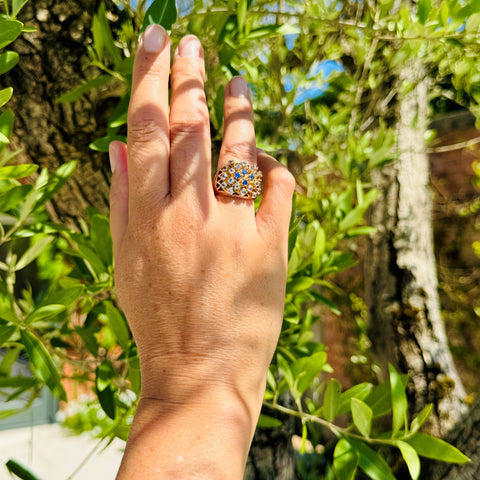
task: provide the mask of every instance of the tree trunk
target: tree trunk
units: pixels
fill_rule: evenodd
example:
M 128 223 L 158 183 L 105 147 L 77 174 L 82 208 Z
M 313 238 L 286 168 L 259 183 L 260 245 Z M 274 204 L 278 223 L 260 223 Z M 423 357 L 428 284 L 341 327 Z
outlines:
M 442 435 L 449 431 L 467 409 L 463 401 L 465 393 L 449 350 L 444 325 L 441 317 L 438 293 L 431 220 L 431 200 L 428 188 L 429 176 L 428 158 L 425 152 L 424 135 L 427 124 L 428 98 L 428 83 L 420 60 L 413 60 L 411 64 L 404 66 L 398 77 L 400 83 L 407 80 L 417 85 L 398 102 L 398 160 L 381 171 L 374 172 L 373 180 L 381 195 L 371 212 L 371 224 L 379 230 L 372 240 L 365 262 L 365 287 L 370 319 L 370 337 L 379 363 L 384 372 L 389 361 L 402 371 L 409 374 L 413 384 L 408 393 L 413 404 L 413 412 L 417 412 L 428 403 L 433 403 L 434 410 L 429 427 L 433 434 Z
M 245 473 L 244 480 L 293 480 L 295 477 L 295 455 L 291 440 L 294 430 L 295 419 L 288 415 L 281 414 L 277 417 L 282 421 L 282 427 L 273 429 L 257 429 L 255 433 L 249 455 Z M 271 416 L 272 412 L 267 410 L 266 414 Z M 288 396 L 283 396 L 286 397 L 288 403 Z
M 106 126 L 105 115 L 111 108 L 108 97 L 119 93 L 98 90 L 71 104 L 55 103 L 62 94 L 85 81 L 93 72 L 91 68 L 86 68 L 90 61 L 86 47 L 92 44 L 91 25 L 93 15 L 100 5 L 100 0 L 36 0 L 28 2 L 22 11 L 19 19 L 26 24 L 37 28 L 37 32 L 23 35 L 13 43 L 13 47 L 20 55 L 20 60 L 16 67 L 1 78 L 5 85 L 14 85 L 14 95 L 9 105 L 15 113 L 16 119 L 11 148 L 23 150 L 18 162 L 25 163 L 34 163 L 52 170 L 71 160 L 77 160 L 77 168 L 69 184 L 54 199 L 51 213 L 54 218 L 70 225 L 76 224 L 79 217 L 84 217 L 86 206 L 93 206 L 105 214 L 108 206 L 109 175 L 108 158 L 104 155 L 89 149 L 89 144 L 104 133 Z
M 477 400 L 468 413 L 463 416 L 458 422 L 452 431 L 446 436 L 446 440 L 458 448 L 471 459 L 471 463 L 464 465 L 458 465 L 439 462 L 431 462 L 426 467 L 425 478 L 432 480 L 473 480 L 480 479 L 480 401 Z

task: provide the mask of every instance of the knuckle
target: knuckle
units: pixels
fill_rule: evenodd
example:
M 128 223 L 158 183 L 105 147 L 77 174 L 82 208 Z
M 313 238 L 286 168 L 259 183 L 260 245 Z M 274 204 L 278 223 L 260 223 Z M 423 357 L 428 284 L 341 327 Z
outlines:
M 240 160 L 253 161 L 256 157 L 256 146 L 251 142 L 246 141 L 242 141 L 227 145 L 222 145 L 221 154 L 227 160 Z
M 295 189 L 296 183 L 295 178 L 288 169 L 282 166 L 276 173 L 275 184 L 276 182 L 277 186 L 285 190 L 288 194 L 292 195 Z
M 171 138 L 179 137 L 183 137 L 189 135 L 197 135 L 202 134 L 206 131 L 208 123 L 207 118 L 206 120 L 202 114 L 200 116 L 198 112 L 181 114 L 180 119 L 176 120 L 170 123 L 170 134 Z
M 163 130 L 159 116 L 160 115 L 157 108 L 145 107 L 140 110 L 132 112 L 129 112 L 128 119 L 128 131 L 129 137 L 135 141 L 139 141 L 139 142 L 151 140 L 152 138 L 156 138 L 161 135 Z

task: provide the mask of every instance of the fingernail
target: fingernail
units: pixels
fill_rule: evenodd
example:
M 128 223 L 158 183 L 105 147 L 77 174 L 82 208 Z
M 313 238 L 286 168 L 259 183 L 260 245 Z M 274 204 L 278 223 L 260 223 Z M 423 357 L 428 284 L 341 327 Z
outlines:
M 246 82 L 242 77 L 237 76 L 232 78 L 230 82 L 229 92 L 231 96 L 237 97 L 241 97 L 250 98 L 250 92 Z
M 159 53 L 162 49 L 165 44 L 166 40 L 167 33 L 163 27 L 157 24 L 149 25 L 143 34 L 141 41 L 143 42 L 143 46 L 146 52 L 151 53 Z
M 118 146 L 116 142 L 111 142 L 109 145 L 109 157 L 112 174 L 113 173 L 118 169 L 121 160 L 120 157 L 120 151 Z
M 178 54 L 182 57 L 200 57 L 201 53 L 201 45 L 199 41 L 196 37 L 192 35 L 188 35 L 181 40 L 178 47 Z

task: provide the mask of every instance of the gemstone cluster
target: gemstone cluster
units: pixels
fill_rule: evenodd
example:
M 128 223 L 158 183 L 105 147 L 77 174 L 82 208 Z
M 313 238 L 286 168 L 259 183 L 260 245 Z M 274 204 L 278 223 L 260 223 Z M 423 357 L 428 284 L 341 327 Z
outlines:
M 254 199 L 261 194 L 262 184 L 262 174 L 256 165 L 253 165 L 246 162 L 236 162 L 230 161 L 227 165 L 218 170 L 214 182 L 215 188 L 218 193 L 225 194 L 229 196 Z

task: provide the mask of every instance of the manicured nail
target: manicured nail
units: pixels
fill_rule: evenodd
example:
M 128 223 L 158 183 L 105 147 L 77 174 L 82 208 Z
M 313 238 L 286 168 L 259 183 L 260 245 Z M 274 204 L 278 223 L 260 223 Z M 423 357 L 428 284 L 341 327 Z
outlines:
M 242 77 L 239 76 L 231 78 L 233 79 L 230 82 L 229 92 L 231 96 L 237 97 L 241 97 L 250 98 L 250 92 L 246 82 Z
M 146 52 L 151 53 L 159 53 L 165 45 L 167 34 L 164 28 L 157 24 L 149 25 L 143 34 L 141 41 Z
M 109 143 L 109 155 L 111 170 L 113 174 L 118 168 L 120 164 L 121 158 L 121 153 L 118 145 L 116 141 Z
M 201 45 L 199 41 L 196 37 L 192 35 L 188 35 L 181 40 L 178 47 L 178 54 L 182 57 L 201 57 Z

